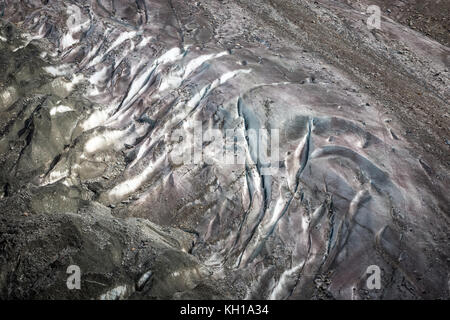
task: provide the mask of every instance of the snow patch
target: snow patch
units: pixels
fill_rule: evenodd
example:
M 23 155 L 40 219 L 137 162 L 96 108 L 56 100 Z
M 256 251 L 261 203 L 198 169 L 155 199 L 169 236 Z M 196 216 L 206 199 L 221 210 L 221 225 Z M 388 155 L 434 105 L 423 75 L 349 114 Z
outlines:
M 67 106 L 61 105 L 59 106 L 53 107 L 50 111 L 50 115 L 53 116 L 59 113 L 64 113 L 66 112 L 73 111 L 73 109 Z
M 216 54 L 203 55 L 194 59 L 189 62 L 185 68 L 178 70 L 174 72 L 168 77 L 163 80 L 158 91 L 162 91 L 175 88 L 180 86 L 184 80 L 196 70 L 203 64 L 207 61 L 221 57 L 228 54 L 226 51 Z
M 122 285 L 112 289 L 109 291 L 103 294 L 98 298 L 101 300 L 117 300 L 125 298 L 125 296 L 128 290 L 126 285 Z
M 45 71 L 53 76 L 63 76 L 68 75 L 72 72 L 70 66 L 67 64 L 61 64 L 63 65 L 55 66 L 50 66 L 42 68 L 45 70 L 43 71 Z

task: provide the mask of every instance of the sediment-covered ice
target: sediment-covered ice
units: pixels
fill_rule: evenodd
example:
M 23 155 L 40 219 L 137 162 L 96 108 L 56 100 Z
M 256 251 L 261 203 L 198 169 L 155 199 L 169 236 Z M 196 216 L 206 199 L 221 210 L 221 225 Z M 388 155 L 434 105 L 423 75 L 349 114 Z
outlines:
M 133 4 L 123 1 L 84 1 L 64 7 L 56 0 L 38 9 L 29 7 L 25 15 L 7 6 L 7 19 L 24 22 L 22 27 L 32 34 L 20 46 L 44 39 L 56 56 L 39 58 L 46 63 L 42 70 L 51 78 L 48 88 L 61 103 L 47 102 L 50 118 L 29 111 L 20 131 L 31 151 L 41 147 L 46 156 L 31 172 L 37 176 L 29 179 L 42 187 L 62 186 L 70 190 L 69 201 L 92 202 L 111 209 L 111 217 L 138 217 L 164 227 L 180 230 L 196 238 L 191 247 L 180 249 L 209 271 L 207 278 L 197 267 L 175 268 L 163 276 L 142 263 L 142 275 L 136 278 L 139 291 L 164 285 L 175 290 L 195 290 L 191 278 L 220 283 L 239 298 L 286 299 L 316 298 L 325 292 L 334 298 L 353 298 L 364 295 L 365 268 L 375 264 L 382 268 L 386 277 L 383 290 L 365 295 L 376 297 L 435 297 L 447 295 L 444 257 L 448 256 L 448 242 L 434 242 L 446 232 L 447 220 L 448 196 L 442 198 L 443 182 L 430 177 L 431 168 L 418 158 L 409 142 L 397 135 L 400 124 L 383 121 L 383 102 L 338 65 L 332 66 L 323 52 L 319 55 L 304 46 L 281 33 L 278 40 L 247 25 L 229 26 L 223 17 L 210 24 L 198 13 L 188 17 L 179 12 L 231 13 L 211 1 L 195 6 L 188 1 L 162 1 L 144 0 Z M 123 282 L 93 298 L 120 299 L 136 294 Z M 0 111 L 6 110 L 19 98 L 14 86 L 0 90 Z M 374 34 L 361 31 L 365 50 L 378 53 L 380 44 L 368 45 Z M 312 9 L 306 1 L 300 5 L 331 19 L 326 7 Z M 397 41 L 380 30 L 379 42 Z M 361 14 L 352 11 L 348 18 L 356 25 Z M 34 153 L 25 148 L 20 157 L 33 159 Z M 413 293 L 405 294 L 404 279 L 411 285 Z M 52 142 L 47 145 L 39 135 L 42 130 Z M 190 161 L 183 163 L 173 161 L 180 154 Z M 171 251 L 166 255 L 178 263 L 179 256 Z M 213 140 L 228 136 L 230 140 L 215 144 Z M 223 35 L 226 26 L 237 33 Z M 36 21 L 24 20 L 27 15 L 39 17 Z M 272 39 L 274 46 L 268 46 L 263 36 Z M 224 157 L 226 148 L 233 151 L 231 157 Z M 334 4 L 340 14 L 346 14 L 339 4 Z M 221 134 L 202 137 L 213 130 Z M 440 253 L 430 253 L 434 245 Z M 401 28 L 392 22 L 390 28 Z

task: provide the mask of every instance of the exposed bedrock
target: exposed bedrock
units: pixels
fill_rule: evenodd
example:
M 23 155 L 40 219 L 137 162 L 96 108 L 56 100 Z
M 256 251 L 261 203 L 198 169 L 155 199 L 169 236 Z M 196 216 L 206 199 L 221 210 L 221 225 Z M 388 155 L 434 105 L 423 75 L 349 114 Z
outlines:
M 369 30 L 365 23 L 367 15 L 341 1 L 208 1 L 160 0 L 24 1 L 4 0 L 0 2 L 1 25 L 0 36 L 0 297 L 6 299 L 158 299 L 218 298 L 255 299 L 409 299 L 449 298 L 449 140 L 449 48 L 384 16 L 381 30 Z M 76 264 L 82 270 L 81 290 L 68 290 L 66 267 Z M 381 269 L 381 290 L 368 290 L 366 268 L 375 265 Z M 208 131 L 220 134 L 206 137 Z M 217 148 L 223 138 L 227 143 Z

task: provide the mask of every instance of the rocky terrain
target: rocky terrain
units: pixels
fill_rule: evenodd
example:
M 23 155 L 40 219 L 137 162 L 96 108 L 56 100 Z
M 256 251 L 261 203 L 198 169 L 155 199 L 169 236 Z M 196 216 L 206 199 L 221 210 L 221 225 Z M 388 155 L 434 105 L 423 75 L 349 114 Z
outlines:
M 0 0 L 0 299 L 450 299 L 450 198 L 449 194 L 450 140 L 448 1 L 221 0 L 93 0 L 73 1 L 51 0 Z M 66 284 L 68 266 L 77 265 L 81 271 L 81 290 L 70 290 Z M 382 8 L 381 29 L 369 29 L 367 6 L 375 4 Z M 375 265 L 381 269 L 381 289 L 368 289 L 366 268 Z M 220 135 L 206 137 L 209 131 Z

